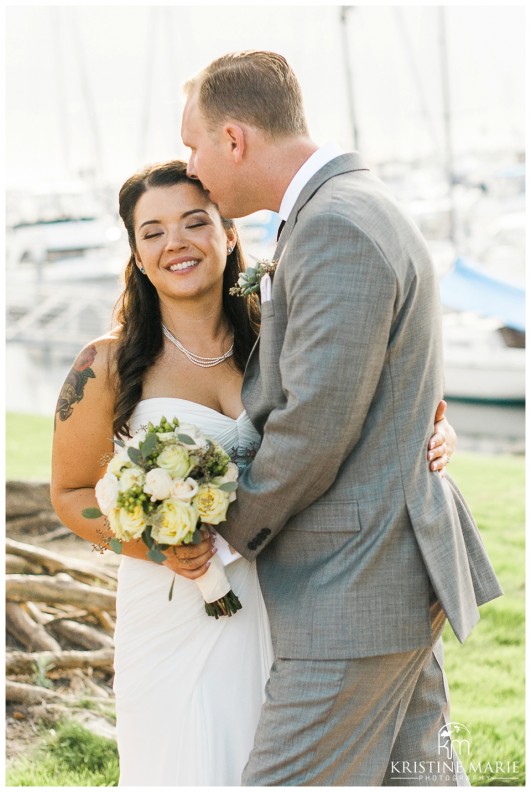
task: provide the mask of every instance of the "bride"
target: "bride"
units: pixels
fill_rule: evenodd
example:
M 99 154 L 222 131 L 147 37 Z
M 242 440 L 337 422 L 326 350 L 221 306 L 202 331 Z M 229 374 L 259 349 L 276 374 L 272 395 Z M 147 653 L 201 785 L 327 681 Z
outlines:
M 94 486 L 105 471 L 104 462 L 113 452 L 113 437 L 128 436 L 150 421 L 157 423 L 162 416 L 194 424 L 245 465 L 261 440 L 244 411 L 240 395 L 244 366 L 258 332 L 259 309 L 254 297 L 246 300 L 227 295 L 245 265 L 233 223 L 222 218 L 198 182 L 186 177 L 186 163 L 173 161 L 149 167 L 131 177 L 120 190 L 120 214 L 129 235 L 131 254 L 126 270 L 117 328 L 87 345 L 77 358 L 59 395 L 54 432 L 51 493 L 54 508 L 65 525 L 91 543 L 107 547 L 105 519 L 89 520 L 82 516 L 83 509 L 96 505 Z M 217 534 L 185 550 L 199 570 L 175 577 L 170 551 L 162 567 L 146 559 L 147 547 L 139 540 L 125 543 L 119 571 L 115 644 L 115 688 L 121 786 L 237 786 L 252 746 L 272 657 L 268 621 L 254 564 L 236 554 Z M 206 615 L 201 594 L 191 579 L 203 575 L 214 552 L 225 562 L 232 587 L 244 606 L 234 617 L 215 620 Z M 436 418 L 432 469 L 442 469 L 448 457 L 446 436 L 455 439 L 441 403 Z M 167 591 L 175 578 L 172 602 Z

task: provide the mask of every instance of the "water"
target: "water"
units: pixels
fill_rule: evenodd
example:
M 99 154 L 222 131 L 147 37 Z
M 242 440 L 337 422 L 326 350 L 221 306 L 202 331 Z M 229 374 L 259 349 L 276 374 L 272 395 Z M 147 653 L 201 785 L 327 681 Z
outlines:
M 6 406 L 8 411 L 53 416 L 59 392 L 75 356 L 69 352 L 52 352 L 41 349 L 33 349 L 15 343 L 6 345 Z M 483 453 L 523 453 L 525 436 L 525 410 L 523 405 L 505 405 L 461 402 L 449 399 L 447 415 L 458 435 L 458 449 Z

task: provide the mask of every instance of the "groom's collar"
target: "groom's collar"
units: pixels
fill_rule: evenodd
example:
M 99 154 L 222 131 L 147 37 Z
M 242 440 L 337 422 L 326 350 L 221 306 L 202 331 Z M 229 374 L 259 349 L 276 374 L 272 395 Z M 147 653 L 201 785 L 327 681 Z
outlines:
M 369 170 L 361 160 L 358 152 L 352 152 L 333 157 L 316 171 L 304 185 L 297 196 L 287 219 L 282 228 L 282 232 L 277 239 L 277 244 L 274 255 L 274 259 L 279 259 L 295 225 L 298 215 L 302 208 L 328 180 L 341 174 L 356 171 L 365 171 Z
M 280 219 L 285 221 L 288 217 L 303 189 L 313 176 L 325 165 L 330 161 L 343 154 L 342 150 L 335 142 L 329 142 L 315 151 L 304 163 L 296 173 L 287 188 L 282 200 L 279 211 L 279 215 Z

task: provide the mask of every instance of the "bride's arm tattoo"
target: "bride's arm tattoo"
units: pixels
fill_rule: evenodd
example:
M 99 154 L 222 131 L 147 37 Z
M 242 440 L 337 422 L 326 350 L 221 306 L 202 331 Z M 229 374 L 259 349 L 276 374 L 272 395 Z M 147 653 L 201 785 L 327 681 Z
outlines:
M 89 378 L 95 378 L 95 374 L 91 367 L 96 356 L 96 346 L 90 345 L 81 351 L 74 363 L 63 385 L 57 402 L 56 413 L 62 421 L 66 421 L 72 414 L 74 405 L 82 400 L 86 383 Z

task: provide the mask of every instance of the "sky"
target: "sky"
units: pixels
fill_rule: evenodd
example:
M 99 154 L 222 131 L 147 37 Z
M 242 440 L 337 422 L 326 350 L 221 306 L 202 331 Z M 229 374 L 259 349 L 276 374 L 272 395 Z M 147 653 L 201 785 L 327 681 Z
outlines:
M 525 107 L 524 100 L 524 7 L 520 5 L 443 6 L 443 15 L 437 6 L 249 5 L 70 5 L 6 5 L 6 156 L 5 175 L 8 188 L 33 189 L 91 172 L 104 182 L 118 185 L 143 164 L 187 154 L 178 135 L 183 104 L 182 83 L 214 58 L 227 51 L 256 48 L 276 50 L 286 56 L 301 81 L 312 136 L 319 144 L 334 139 L 347 150 L 353 148 L 342 32 L 348 44 L 348 62 L 351 69 L 359 148 L 369 163 L 430 157 L 442 164 L 445 150 L 441 70 L 441 24 L 446 30 L 453 146 L 457 157 L 499 151 L 522 153 L 524 146 Z M 340 19 L 342 9 L 347 19 L 342 29 Z

